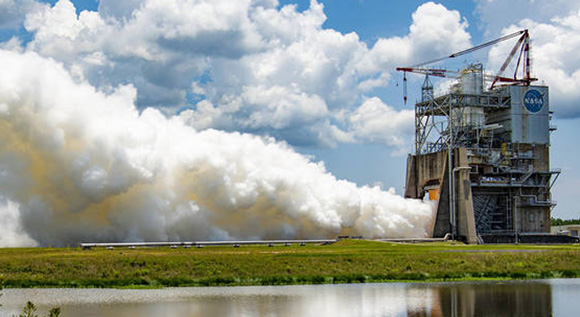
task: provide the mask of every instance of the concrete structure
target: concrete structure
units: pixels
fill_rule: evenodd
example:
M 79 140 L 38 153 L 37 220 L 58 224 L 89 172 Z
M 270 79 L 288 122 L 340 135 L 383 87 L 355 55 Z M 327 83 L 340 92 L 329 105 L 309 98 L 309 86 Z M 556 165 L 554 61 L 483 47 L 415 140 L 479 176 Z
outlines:
M 453 237 L 471 243 L 486 241 L 494 243 L 494 236 L 540 233 L 550 233 L 550 212 L 555 203 L 551 198 L 550 190 L 560 171 L 550 169 L 549 153 L 550 133 L 554 129 L 550 126 L 549 87 L 524 84 L 516 84 L 485 90 L 483 67 L 479 64 L 470 66 L 458 73 L 458 82 L 442 96 L 434 96 L 432 85 L 427 75 L 422 88 L 422 100 L 415 105 L 415 154 L 408 157 L 405 196 L 410 198 L 429 199 L 437 202 L 436 215 L 433 227 L 433 237 L 441 237 L 450 232 Z

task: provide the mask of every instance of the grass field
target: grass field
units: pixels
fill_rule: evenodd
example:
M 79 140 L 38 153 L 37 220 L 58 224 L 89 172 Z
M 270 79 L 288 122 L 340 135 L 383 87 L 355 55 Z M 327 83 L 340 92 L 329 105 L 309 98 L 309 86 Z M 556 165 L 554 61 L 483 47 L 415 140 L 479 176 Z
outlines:
M 99 249 L 83 250 L 76 248 L 23 248 L 0 249 L 0 272 L 5 287 L 114 287 L 149 288 L 173 286 L 277 285 L 292 284 L 349 283 L 396 281 L 434 281 L 449 280 L 580 277 L 580 245 L 494 245 L 472 246 L 446 243 L 428 244 L 403 244 L 356 240 L 343 240 L 332 245 L 322 246 L 243 246 L 239 248 L 228 247 L 184 248 Z

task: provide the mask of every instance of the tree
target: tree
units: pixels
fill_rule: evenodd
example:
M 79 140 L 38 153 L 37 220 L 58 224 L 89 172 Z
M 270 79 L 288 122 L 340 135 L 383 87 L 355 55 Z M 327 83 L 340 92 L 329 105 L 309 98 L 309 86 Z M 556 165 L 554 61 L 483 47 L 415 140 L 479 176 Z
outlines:
M 565 220 L 558 218 L 553 218 L 552 216 L 551 221 L 551 225 L 554 226 L 570 225 L 575 224 L 580 224 L 580 218 L 578 219 L 569 219 Z

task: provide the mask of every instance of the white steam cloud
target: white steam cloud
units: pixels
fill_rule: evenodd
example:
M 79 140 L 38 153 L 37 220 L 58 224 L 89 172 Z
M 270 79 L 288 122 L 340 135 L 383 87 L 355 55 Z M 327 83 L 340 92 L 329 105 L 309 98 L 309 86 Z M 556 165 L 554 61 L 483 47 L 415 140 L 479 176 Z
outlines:
M 91 240 L 110 241 L 307 238 L 334 237 L 339 234 L 361 235 L 365 237 L 399 237 L 424 236 L 432 217 L 432 206 L 420 201 L 404 199 L 393 192 L 367 187 L 358 188 L 355 184 L 337 179 L 326 171 L 322 164 L 312 162 L 283 143 L 246 134 L 228 133 L 214 130 L 196 131 L 177 117 L 167 118 L 156 109 L 147 109 L 140 113 L 135 106 L 136 92 L 132 86 L 122 86 L 109 93 L 100 92 L 87 83 L 74 81 L 60 64 L 33 53 L 23 54 L 0 50 L 0 204 L 0 246 L 61 245 Z

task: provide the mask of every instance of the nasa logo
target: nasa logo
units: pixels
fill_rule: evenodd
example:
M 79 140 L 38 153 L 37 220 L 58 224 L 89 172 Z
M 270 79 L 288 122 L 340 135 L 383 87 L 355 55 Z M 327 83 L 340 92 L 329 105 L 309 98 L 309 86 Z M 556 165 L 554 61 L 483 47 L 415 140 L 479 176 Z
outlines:
M 536 113 L 540 111 L 543 107 L 544 103 L 543 97 L 541 93 L 537 90 L 531 89 L 525 93 L 523 100 L 524 105 L 527 110 L 532 113 Z

